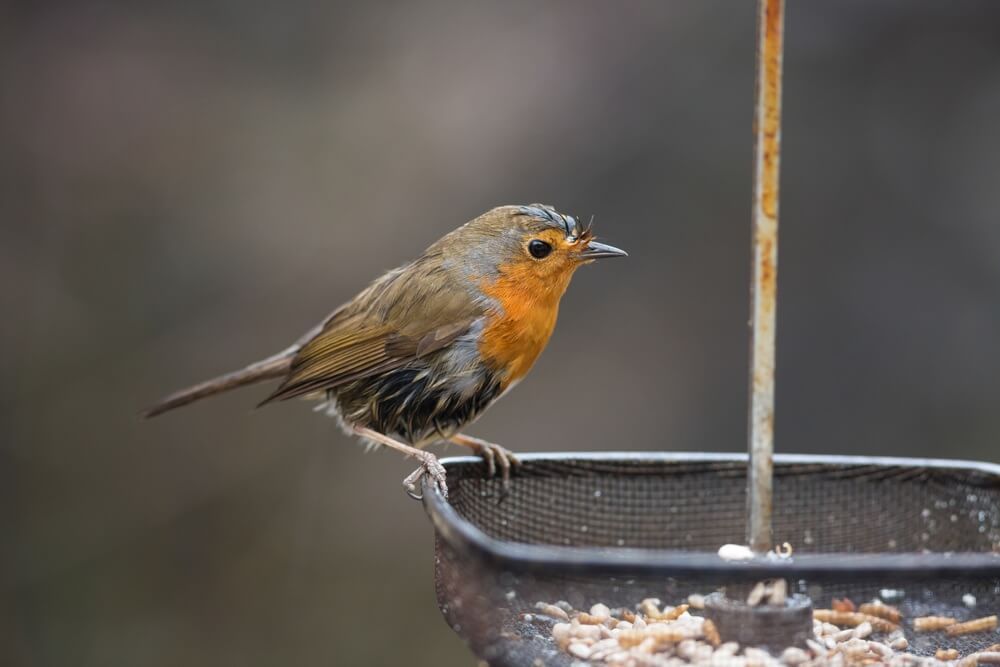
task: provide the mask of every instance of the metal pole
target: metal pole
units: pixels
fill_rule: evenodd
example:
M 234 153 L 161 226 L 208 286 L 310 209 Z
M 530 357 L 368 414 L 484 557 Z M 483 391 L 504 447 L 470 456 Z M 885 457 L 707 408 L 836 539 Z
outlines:
M 755 138 L 754 148 L 755 158 L 752 219 L 753 235 L 753 257 L 751 290 L 752 326 L 749 427 L 748 517 L 748 540 L 750 548 L 757 553 L 769 551 L 771 547 L 774 410 L 774 392 L 780 137 L 781 84 L 783 51 L 783 18 L 784 0 L 758 0 L 758 21 L 754 128 Z

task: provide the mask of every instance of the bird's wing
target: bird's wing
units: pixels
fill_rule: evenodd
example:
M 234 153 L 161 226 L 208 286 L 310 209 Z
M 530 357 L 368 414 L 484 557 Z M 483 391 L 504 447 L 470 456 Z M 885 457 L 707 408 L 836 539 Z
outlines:
M 324 391 L 355 380 L 392 370 L 446 347 L 467 331 L 483 313 L 464 289 L 456 289 L 446 277 L 437 272 L 428 275 L 418 267 L 409 267 L 385 277 L 332 315 L 315 335 L 301 346 L 294 358 L 284 382 L 261 404 Z M 420 292 L 414 292 L 415 283 L 420 285 Z

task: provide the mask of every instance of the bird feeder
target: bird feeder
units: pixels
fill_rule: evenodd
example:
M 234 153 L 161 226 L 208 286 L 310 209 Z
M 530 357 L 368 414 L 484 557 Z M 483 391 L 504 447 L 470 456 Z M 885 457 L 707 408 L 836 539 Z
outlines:
M 508 489 L 487 474 L 482 460 L 470 456 L 444 459 L 450 493 L 447 500 L 425 481 L 422 501 L 435 529 L 436 597 L 446 620 L 479 658 L 494 666 L 734 664 L 913 664 L 936 659 L 967 665 L 1000 663 L 1000 466 L 985 463 L 901 458 L 773 455 L 775 331 L 783 0 L 760 0 L 758 18 L 753 226 L 752 327 L 748 455 L 677 453 L 523 454 Z

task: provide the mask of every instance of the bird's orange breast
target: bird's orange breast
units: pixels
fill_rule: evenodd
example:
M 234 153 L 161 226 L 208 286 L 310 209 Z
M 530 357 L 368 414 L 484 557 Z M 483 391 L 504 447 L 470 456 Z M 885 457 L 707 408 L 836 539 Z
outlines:
M 528 266 L 508 266 L 498 279 L 481 284 L 482 293 L 498 302 L 500 308 L 488 316 L 479 343 L 479 349 L 485 361 L 501 373 L 503 389 L 525 376 L 544 349 L 555 327 L 560 300 L 570 280 L 571 272 L 541 280 Z

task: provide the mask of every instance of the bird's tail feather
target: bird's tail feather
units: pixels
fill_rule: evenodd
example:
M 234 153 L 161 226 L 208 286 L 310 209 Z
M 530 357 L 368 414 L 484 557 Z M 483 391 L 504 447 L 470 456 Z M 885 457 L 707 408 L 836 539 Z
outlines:
M 298 346 L 292 347 L 264 360 L 259 361 L 239 370 L 222 375 L 176 392 L 166 397 L 141 413 L 142 418 L 150 418 L 171 410 L 181 407 L 210 396 L 263 381 L 282 377 L 288 372 Z

